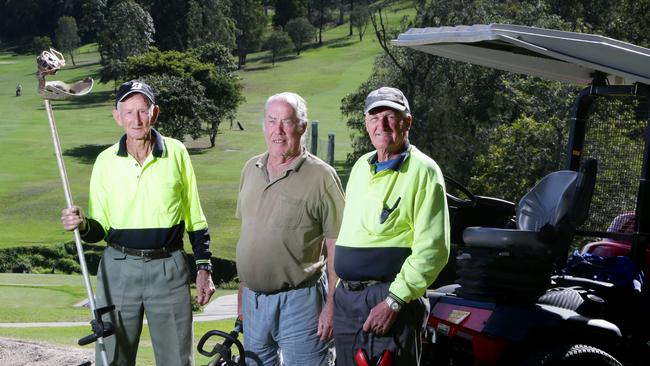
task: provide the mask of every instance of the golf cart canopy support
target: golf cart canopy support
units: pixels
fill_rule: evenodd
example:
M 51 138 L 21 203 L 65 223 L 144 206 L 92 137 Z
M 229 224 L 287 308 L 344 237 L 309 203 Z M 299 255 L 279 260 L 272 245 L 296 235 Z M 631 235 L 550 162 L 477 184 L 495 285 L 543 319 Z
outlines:
M 591 83 L 597 70 L 608 75 L 608 85 L 632 84 L 636 82 L 650 84 L 650 50 L 628 43 L 597 35 L 560 31 L 516 25 L 498 24 L 482 25 L 429 28 L 413 28 L 399 35 L 398 40 L 393 40 L 392 45 L 409 47 L 420 51 L 455 60 L 512 72 L 540 77 L 544 79 L 585 85 Z

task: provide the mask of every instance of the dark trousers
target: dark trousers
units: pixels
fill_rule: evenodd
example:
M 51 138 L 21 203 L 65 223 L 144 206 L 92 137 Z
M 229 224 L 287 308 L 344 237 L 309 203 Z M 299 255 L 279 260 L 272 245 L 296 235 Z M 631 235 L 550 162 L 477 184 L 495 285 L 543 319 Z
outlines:
M 359 348 L 364 350 L 370 365 L 375 365 L 378 359 L 386 349 L 391 351 L 394 357 L 393 366 L 403 365 L 408 366 L 419 365 L 422 347 L 421 338 L 426 322 L 429 310 L 428 302 L 423 298 L 412 301 L 402 308 L 396 321 L 386 335 L 378 336 L 371 332 L 365 333 L 362 328 L 372 308 L 379 303 L 385 300 L 388 295 L 389 283 L 371 286 L 359 291 L 349 291 L 339 284 L 334 295 L 334 335 L 336 351 L 336 365 L 341 366 L 356 366 L 354 359 L 355 354 Z

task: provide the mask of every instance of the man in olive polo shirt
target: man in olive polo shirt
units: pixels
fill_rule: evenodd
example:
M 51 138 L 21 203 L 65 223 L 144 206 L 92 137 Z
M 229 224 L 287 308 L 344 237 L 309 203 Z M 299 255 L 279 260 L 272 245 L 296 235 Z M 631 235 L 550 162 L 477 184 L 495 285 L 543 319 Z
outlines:
M 144 318 L 146 314 L 157 365 L 194 365 L 192 323 L 188 268 L 183 246 L 183 234 L 187 231 L 197 264 L 197 303 L 206 304 L 214 291 L 211 275 L 208 227 L 200 203 L 195 176 L 188 152 L 181 142 L 161 135 L 152 127 L 156 122 L 159 112 L 152 89 L 142 81 L 132 80 L 121 85 L 117 93 L 113 118 L 125 131 L 120 141 L 99 154 L 93 168 L 89 192 L 89 213 L 86 218 L 79 207 L 63 209 L 62 220 L 65 230 L 73 230 L 78 227 L 85 242 L 97 242 L 103 239 L 109 244 L 102 256 L 97 277 L 97 306 L 115 305 L 115 311 L 104 316 L 116 326 L 115 336 L 105 338 L 105 344 L 110 365 L 134 365 Z M 103 364 L 98 350 L 96 365 Z
M 332 295 L 337 278 L 333 270 L 334 248 L 341 221 L 344 202 L 342 186 L 334 169 L 307 151 L 302 142 L 308 123 L 306 102 L 299 95 L 285 92 L 271 96 L 266 102 L 263 128 L 267 149 L 266 153 L 254 157 L 245 164 L 241 176 L 237 213 L 242 225 L 236 252 L 240 287 L 238 309 L 243 320 L 248 365 L 277 365 L 279 350 L 285 366 L 326 365 L 332 329 L 333 305 Z M 325 266 L 327 276 L 322 275 Z
M 336 291 L 334 329 L 338 366 L 355 366 L 355 353 L 360 350 L 372 365 L 386 351 L 392 352 L 394 360 L 393 365 L 419 365 L 421 350 L 421 334 L 428 311 L 428 302 L 422 296 L 445 265 L 449 255 L 449 223 L 443 175 L 435 162 L 409 143 L 408 135 L 412 121 L 408 100 L 399 89 L 383 87 L 373 91 L 367 96 L 364 109 L 366 130 L 376 150 L 362 156 L 352 168 L 346 190 L 347 197 L 343 223 L 337 242 L 335 269 L 341 279 Z

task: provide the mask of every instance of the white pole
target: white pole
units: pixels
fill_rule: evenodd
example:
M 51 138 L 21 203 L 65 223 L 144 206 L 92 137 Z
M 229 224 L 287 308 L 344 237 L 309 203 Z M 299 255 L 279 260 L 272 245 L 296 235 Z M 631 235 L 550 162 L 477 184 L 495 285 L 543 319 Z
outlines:
M 47 112 L 51 133 L 53 143 L 58 165 L 60 175 L 65 194 L 68 209 L 74 206 L 61 150 L 60 143 L 51 105 L 49 99 L 44 99 L 45 108 Z M 96 305 L 89 274 L 86 263 L 79 230 L 77 227 L 74 231 L 74 237 L 80 265 L 82 272 L 87 295 L 88 296 L 90 308 L 92 312 L 93 320 L 97 321 L 95 312 Z M 108 360 L 103 338 L 101 335 L 97 339 L 101 353 L 102 362 L 105 366 L 109 366 Z

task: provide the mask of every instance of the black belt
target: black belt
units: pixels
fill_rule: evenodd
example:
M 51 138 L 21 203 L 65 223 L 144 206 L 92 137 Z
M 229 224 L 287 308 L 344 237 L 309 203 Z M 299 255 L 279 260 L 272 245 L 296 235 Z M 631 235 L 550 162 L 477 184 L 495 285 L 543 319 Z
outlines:
M 182 249 L 182 242 L 178 244 L 173 245 L 169 247 L 165 247 L 157 249 L 138 249 L 126 247 L 118 244 L 109 242 L 108 245 L 109 246 L 124 254 L 136 256 L 151 259 L 159 259 L 171 257 L 171 253 L 176 251 Z
M 376 280 L 356 281 L 340 280 L 340 281 L 342 285 L 346 290 L 351 291 L 360 291 L 364 289 L 378 284 L 384 283 L 386 282 Z

